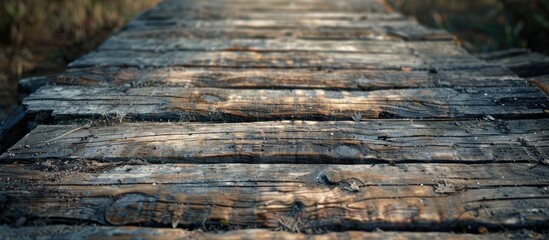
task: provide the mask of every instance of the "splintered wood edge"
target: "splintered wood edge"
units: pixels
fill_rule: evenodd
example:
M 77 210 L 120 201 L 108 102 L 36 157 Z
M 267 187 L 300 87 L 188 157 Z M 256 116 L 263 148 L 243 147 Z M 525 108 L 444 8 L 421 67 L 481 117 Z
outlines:
M 309 239 L 327 240 L 350 239 L 393 239 L 397 240 L 413 239 L 422 240 L 426 239 L 441 240 L 452 239 L 456 240 L 463 239 L 477 240 L 492 239 L 543 239 L 549 237 L 548 233 L 541 233 L 525 230 L 519 232 L 493 233 L 476 234 L 431 232 L 363 232 L 357 231 L 337 232 L 318 234 L 293 233 L 281 231 L 273 231 L 261 229 L 256 229 L 236 230 L 216 233 L 197 230 L 193 231 L 180 229 L 135 227 L 80 226 L 59 225 L 54 225 L 43 227 L 31 227 L 11 228 L 7 226 L 0 226 L 0 237 L 4 237 L 8 239 L 34 239 L 38 238 L 55 239 L 103 239 L 107 240 L 124 239 L 164 239 L 169 240 L 192 239 L 202 239 L 206 240 L 223 239 L 241 240 L 248 239 L 291 239 L 302 240 Z

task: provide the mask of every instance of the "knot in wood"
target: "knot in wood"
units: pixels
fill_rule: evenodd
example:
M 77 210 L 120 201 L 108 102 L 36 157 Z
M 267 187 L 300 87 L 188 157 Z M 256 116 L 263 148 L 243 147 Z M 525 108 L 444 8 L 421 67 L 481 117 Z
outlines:
M 363 160 L 363 156 L 361 151 L 358 147 L 350 145 L 340 145 L 331 149 L 331 152 L 334 157 L 338 159 L 339 159 Z
M 221 102 L 223 99 L 217 96 L 210 94 L 206 94 L 201 97 L 204 102 L 209 103 L 214 103 Z

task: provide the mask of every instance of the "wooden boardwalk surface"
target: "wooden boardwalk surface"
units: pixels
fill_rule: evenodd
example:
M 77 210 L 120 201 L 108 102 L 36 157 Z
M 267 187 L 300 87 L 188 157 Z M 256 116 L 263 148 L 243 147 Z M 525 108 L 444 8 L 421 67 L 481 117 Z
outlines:
M 484 61 L 467 53 L 444 31 L 429 29 L 389 9 L 385 2 L 376 0 L 166 0 L 136 18 L 97 49 L 70 64 L 69 68 L 23 101 L 32 131 L 0 156 L 0 224 L 0 239 L 48 237 L 53 238 L 156 238 L 169 239 L 316 238 L 323 239 L 359 238 L 450 239 L 548 238 L 549 211 L 549 99 L 544 92 L 497 63 Z

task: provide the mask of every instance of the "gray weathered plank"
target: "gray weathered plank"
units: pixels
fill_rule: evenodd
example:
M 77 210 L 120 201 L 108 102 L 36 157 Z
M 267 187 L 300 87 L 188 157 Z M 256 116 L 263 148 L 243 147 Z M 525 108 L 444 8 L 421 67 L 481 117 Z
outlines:
M 426 239 L 439 240 L 445 240 L 449 239 L 458 240 L 519 239 L 543 239 L 549 237 L 545 234 L 532 231 L 510 232 L 501 233 L 501 232 L 481 234 L 448 233 L 438 232 L 386 232 L 382 231 L 372 232 L 351 231 L 343 232 L 336 232 L 320 234 L 316 232 L 307 234 L 303 233 L 292 233 L 284 231 L 273 231 L 262 229 L 254 229 L 238 230 L 222 232 L 204 232 L 199 230 L 193 231 L 180 229 L 162 228 L 132 227 L 79 226 L 61 225 L 54 225 L 52 226 L 41 226 L 33 227 L 11 228 L 7 226 L 0 226 L 0 237 L 25 240 L 30 239 L 102 239 L 106 240 L 131 239 L 161 239 L 170 240 L 193 239 L 210 240 L 219 239 L 223 240 L 228 239 L 237 240 L 254 239 L 275 240 L 279 239 L 312 240 L 367 239 L 378 239 L 383 240 L 387 239 L 402 240 L 422 240 Z
M 116 36 L 127 38 L 160 38 L 168 36 L 180 37 L 209 38 L 281 38 L 285 37 L 307 39 L 315 39 L 322 40 L 335 39 L 339 40 L 346 39 L 393 40 L 452 40 L 455 38 L 446 31 L 427 28 L 414 22 L 399 21 L 392 21 L 364 24 L 359 27 L 323 26 L 305 26 L 289 28 L 277 27 L 273 26 L 256 27 L 248 26 L 230 27 L 226 21 L 217 24 L 225 23 L 226 26 L 204 28 L 199 27 L 198 23 L 193 25 L 185 25 L 169 22 L 163 25 L 159 22 L 153 23 L 138 22 L 132 23 L 132 27 L 127 27 Z M 330 22 L 323 22 L 327 24 Z M 211 25 L 215 23 L 208 23 Z
M 488 64 L 470 55 L 462 53 L 453 53 L 443 50 L 438 51 L 404 55 L 400 54 L 379 54 L 357 53 L 327 52 L 260 52 L 238 51 L 220 51 L 212 52 L 190 51 L 150 52 L 123 50 L 96 51 L 88 54 L 72 62 L 68 67 L 113 66 L 163 67 L 168 66 L 195 67 L 218 67 L 241 68 L 317 68 L 340 69 L 394 69 L 411 68 L 419 70 L 440 69 L 474 69 L 482 67 L 498 66 Z
M 195 87 L 232 88 L 253 88 L 276 89 L 292 88 L 297 89 L 330 89 L 367 90 L 438 87 L 523 87 L 528 86 L 524 79 L 516 77 L 511 71 L 502 67 L 490 67 L 462 70 L 417 71 L 389 70 L 319 70 L 297 69 L 266 69 L 192 68 L 168 67 L 142 69 L 133 67 L 122 68 L 116 67 L 94 67 L 90 68 L 74 68 L 55 76 L 53 82 L 57 84 L 91 86 L 122 86 L 127 85 L 136 87 L 153 86 Z
M 420 55 L 431 53 L 443 54 L 448 57 L 463 55 L 468 55 L 465 50 L 457 46 L 454 42 L 438 41 L 414 42 L 361 41 L 353 40 L 342 41 L 324 40 L 276 39 L 206 39 L 184 38 L 140 39 L 129 39 L 116 37 L 112 37 L 98 48 L 100 50 L 123 50 L 160 52 L 179 51 L 255 51 L 260 52 L 264 51 L 269 52 L 304 51 L 327 52 L 351 52 L 379 54 Z
M 286 20 L 290 19 L 295 20 L 303 19 L 308 21 L 315 20 L 333 20 L 362 21 L 366 20 L 373 21 L 399 21 L 406 20 L 407 17 L 397 12 L 388 13 L 356 12 L 337 11 L 337 9 L 329 12 L 325 11 L 319 12 L 290 12 L 268 11 L 268 8 L 264 11 L 248 11 L 244 12 L 239 10 L 233 9 L 181 9 L 153 8 L 140 15 L 137 19 L 142 21 L 167 20 L 209 20 L 238 19 L 243 20 L 247 19 L 264 20 Z
M 127 116 L 136 119 L 152 119 L 228 121 L 246 121 L 296 119 L 347 120 L 356 114 L 360 114 L 362 119 L 377 118 L 462 118 L 481 117 L 488 115 L 498 118 L 522 118 L 546 115 L 549 98 L 536 87 L 470 88 L 460 90 L 448 88 L 359 91 L 303 90 L 265 90 L 163 87 L 125 88 L 67 86 L 44 86 L 23 101 L 29 112 L 52 112 L 53 116 L 61 118 L 89 117 L 107 115 Z
M 303 122 L 299 121 L 207 124 L 203 123 L 134 123 L 100 127 L 77 125 L 41 125 L 1 156 L 4 161 L 33 160 L 37 157 L 61 159 L 92 159 L 104 161 L 143 159 L 153 162 L 206 163 L 232 162 L 261 163 L 366 163 L 387 162 L 391 163 L 408 162 L 469 162 L 473 163 L 492 162 L 547 162 L 549 146 L 546 140 L 549 134 L 549 119 L 534 120 L 484 121 L 469 120 L 443 121 L 377 120 L 362 122 Z
M 278 29 L 335 29 L 337 28 L 347 30 L 360 29 L 365 30 L 373 28 L 396 29 L 401 29 L 412 28 L 418 30 L 429 30 L 415 21 L 407 20 L 377 21 L 365 20 L 348 20 L 326 19 L 233 19 L 211 20 L 170 19 L 162 20 L 141 20 L 137 19 L 128 23 L 125 27 L 127 29 L 137 28 L 138 29 L 149 29 L 153 27 L 159 27 L 163 29 L 170 29 L 183 28 L 198 29 L 202 28 L 211 29 L 269 29 L 273 30 Z
M 205 227 L 251 226 L 298 231 L 362 229 L 408 230 L 451 230 L 463 227 L 489 229 L 531 227 L 547 228 L 549 199 L 547 176 L 549 171 L 547 167 L 534 164 L 486 164 L 480 165 L 454 164 L 444 165 L 406 164 L 393 167 L 385 164 L 352 166 L 346 165 L 244 165 L 238 164 L 216 165 L 149 165 L 101 164 L 87 160 L 67 162 L 55 160 L 42 161 L 30 165 L 12 164 L 1 168 L 0 193 L 9 198 L 2 215 L 8 219 L 24 217 L 54 221 L 73 222 L 87 221 L 107 225 L 154 224 L 162 226 Z
M 142 38 L 140 39 L 171 37 L 204 38 L 283 38 L 287 37 L 300 39 L 335 40 L 344 40 L 355 39 L 388 41 L 386 40 L 398 41 L 407 40 L 411 41 L 434 40 L 452 40 L 455 38 L 445 31 L 430 29 L 420 26 L 409 25 L 408 26 L 394 27 L 388 27 L 376 26 L 357 28 L 318 28 L 296 29 L 236 28 L 226 29 L 228 28 L 185 28 L 181 27 L 177 28 L 167 28 L 158 27 L 138 28 L 134 29 L 130 28 L 116 34 L 116 36 L 126 38 Z
M 454 191 L 464 190 L 518 186 L 549 186 L 549 168 L 537 163 L 485 163 L 481 164 L 461 163 L 402 163 L 394 165 L 380 164 L 341 165 L 337 164 L 240 164 L 236 163 L 216 164 L 147 164 L 142 160 L 111 162 L 99 162 L 88 159 L 60 160 L 45 159 L 26 163 L 3 164 L 0 170 L 0 178 L 24 182 L 38 180 L 41 186 L 48 187 L 76 185 L 104 186 L 124 184 L 165 185 L 201 186 L 207 184 L 213 187 L 229 186 L 236 187 L 254 187 L 257 183 L 268 184 L 302 183 L 308 185 L 323 185 L 353 191 L 347 184 L 354 181 L 362 188 L 378 186 L 403 186 L 426 186 L 436 190 L 439 183 L 446 181 L 454 186 Z M 14 186 L 14 183 L 6 182 L 2 186 L 20 189 L 24 186 Z
M 171 1 L 164 1 L 157 6 L 158 9 L 164 9 L 183 10 L 187 9 L 208 10 L 212 10 L 221 9 L 225 11 L 237 9 L 244 12 L 254 11 L 299 12 L 308 12 L 312 11 L 317 12 L 330 11 L 339 10 L 337 11 L 356 12 L 373 12 L 386 13 L 388 10 L 384 2 L 375 0 L 366 0 L 360 1 L 356 0 L 352 1 L 344 1 L 328 0 L 320 1 L 316 0 L 294 1 L 287 0 L 281 1 L 211 1 L 199 1 L 195 0 L 191 1 Z

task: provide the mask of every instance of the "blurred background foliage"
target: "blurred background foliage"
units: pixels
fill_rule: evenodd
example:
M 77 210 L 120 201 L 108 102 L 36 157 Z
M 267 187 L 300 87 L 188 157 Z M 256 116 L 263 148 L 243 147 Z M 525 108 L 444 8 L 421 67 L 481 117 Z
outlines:
M 471 52 L 483 52 L 513 48 L 529 48 L 533 51 L 549 54 L 549 0 L 388 0 L 396 10 L 408 15 L 414 16 L 420 23 L 435 28 L 446 29 L 458 37 L 465 48 Z
M 0 0 L 0 120 L 17 106 L 17 82 L 22 77 L 50 74 L 63 71 L 66 65 L 83 54 L 94 49 L 116 29 L 122 26 L 139 12 L 155 5 L 161 0 Z M 465 48 L 472 52 L 479 52 L 521 47 L 526 47 L 549 55 L 549 0 L 388 0 L 396 10 L 415 17 L 422 23 L 431 27 L 447 29 L 458 36 Z
M 0 0 L 0 119 L 17 106 L 17 84 L 19 78 L 36 75 L 44 75 L 62 71 L 68 63 L 85 53 L 94 49 L 113 31 L 123 25 L 141 11 L 155 5 L 160 0 Z

